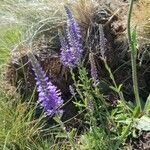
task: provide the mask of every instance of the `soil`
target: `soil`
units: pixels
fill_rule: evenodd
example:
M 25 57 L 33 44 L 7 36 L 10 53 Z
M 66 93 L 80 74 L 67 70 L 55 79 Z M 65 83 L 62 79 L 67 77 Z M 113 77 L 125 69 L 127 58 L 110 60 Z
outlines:
M 138 138 L 133 138 L 133 137 L 128 139 L 125 147 L 126 150 L 150 150 L 150 132 L 146 132 L 142 133 Z

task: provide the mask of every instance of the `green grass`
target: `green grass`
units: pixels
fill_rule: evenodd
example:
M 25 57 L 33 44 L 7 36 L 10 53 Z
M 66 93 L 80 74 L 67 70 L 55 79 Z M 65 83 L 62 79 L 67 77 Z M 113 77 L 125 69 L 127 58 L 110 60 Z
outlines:
M 21 103 L 21 100 L 15 96 L 15 91 L 13 94 L 9 95 L 8 93 L 4 92 L 2 87 L 1 85 L 0 96 L 0 122 L 1 120 L 0 129 L 1 129 L 0 134 L 0 149 L 5 149 L 14 147 L 20 147 L 24 148 L 29 144 L 26 142 L 31 142 L 33 137 L 38 134 L 38 130 L 40 130 L 38 123 L 41 121 L 39 120 L 32 120 L 32 117 L 34 113 L 34 107 L 32 107 L 27 103 Z
M 17 26 L 9 25 L 5 26 L 4 25 L 0 26 L 0 55 L 1 53 L 0 61 L 0 65 L 1 65 L 7 62 L 7 60 L 9 57 L 11 52 L 17 43 L 19 43 L 21 39 L 22 29 Z

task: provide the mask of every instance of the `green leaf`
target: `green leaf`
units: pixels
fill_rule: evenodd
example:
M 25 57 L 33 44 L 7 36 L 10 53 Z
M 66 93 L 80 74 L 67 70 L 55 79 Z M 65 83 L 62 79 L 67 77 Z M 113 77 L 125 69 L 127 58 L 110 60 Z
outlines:
M 73 139 L 74 138 L 76 134 L 76 130 L 74 128 L 69 132 L 69 136 Z
M 73 102 L 77 107 L 81 107 L 85 108 L 86 106 L 86 105 L 79 102 Z
M 140 130 L 145 131 L 150 131 L 150 118 L 146 116 L 142 116 L 140 119 L 136 119 L 136 122 L 135 127 Z
M 109 86 L 112 90 L 118 93 L 121 91 L 122 85 L 121 83 L 117 88 L 113 86 Z
M 139 116 L 140 112 L 140 107 L 138 106 L 136 107 L 135 108 L 133 112 L 134 119 L 135 118 L 137 118 Z
M 122 87 L 122 85 L 121 83 L 118 87 L 118 92 L 120 92 Z
M 63 133 L 59 132 L 56 136 L 58 138 L 68 138 L 66 134 L 67 133 Z
M 146 103 L 144 107 L 144 112 L 146 112 L 146 113 L 150 111 L 150 94 L 147 99 Z
M 118 89 L 113 86 L 109 86 L 112 90 L 118 93 Z

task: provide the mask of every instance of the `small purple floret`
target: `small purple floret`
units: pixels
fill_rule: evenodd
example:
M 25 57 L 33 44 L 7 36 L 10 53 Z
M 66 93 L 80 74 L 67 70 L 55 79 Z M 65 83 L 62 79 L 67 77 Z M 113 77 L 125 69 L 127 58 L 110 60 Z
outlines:
M 72 47 L 68 48 L 65 52 L 62 48 L 61 51 L 61 60 L 65 66 L 70 66 L 68 67 L 74 68 L 79 62 L 80 58 L 80 54 L 77 50 Z

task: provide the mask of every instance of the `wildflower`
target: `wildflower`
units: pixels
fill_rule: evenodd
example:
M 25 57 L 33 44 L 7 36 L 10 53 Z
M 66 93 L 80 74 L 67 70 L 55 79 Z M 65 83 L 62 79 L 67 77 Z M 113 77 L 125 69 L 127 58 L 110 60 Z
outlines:
M 99 25 L 99 36 L 100 34 L 99 38 L 100 52 L 103 60 L 104 59 L 105 59 L 106 45 L 106 41 L 107 41 L 104 35 L 104 33 L 103 26 L 101 25 Z
M 40 65 L 35 57 L 31 54 L 30 56 L 30 60 L 33 68 L 32 68 L 36 77 L 35 77 L 37 88 L 38 94 L 39 92 L 38 102 L 44 109 L 46 115 L 49 116 L 50 116 L 56 113 L 62 113 L 62 110 L 60 110 L 60 106 L 63 104 L 63 100 L 61 98 L 61 94 L 59 90 L 58 90 L 56 86 L 55 86 L 51 83 L 46 75 L 46 74 L 42 69 L 41 65 Z
M 65 8 L 67 16 L 67 31 L 66 29 L 67 35 L 67 40 L 61 35 L 60 34 L 61 50 L 61 59 L 62 63 L 66 66 L 68 66 L 72 68 L 76 66 L 79 62 L 81 57 L 82 51 L 80 40 L 81 36 L 80 35 L 80 30 L 77 23 L 74 18 L 70 10 L 66 5 Z
M 66 6 L 65 7 L 65 8 L 67 16 L 67 34 L 69 43 L 71 47 L 77 46 L 77 48 L 80 44 L 80 38 L 81 38 L 79 26 L 78 25 L 72 14 L 71 10 Z
M 69 87 L 70 92 L 72 96 L 75 96 L 76 94 L 74 87 L 71 85 Z
M 94 58 L 93 53 L 91 53 L 90 52 L 89 57 L 91 68 L 91 76 L 94 83 L 93 85 L 96 87 L 99 83 L 97 70 Z

